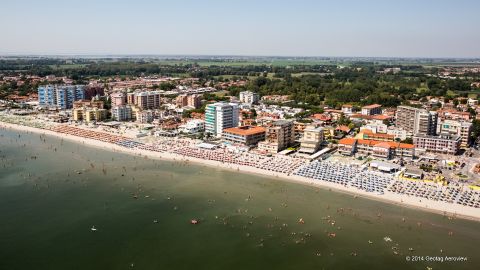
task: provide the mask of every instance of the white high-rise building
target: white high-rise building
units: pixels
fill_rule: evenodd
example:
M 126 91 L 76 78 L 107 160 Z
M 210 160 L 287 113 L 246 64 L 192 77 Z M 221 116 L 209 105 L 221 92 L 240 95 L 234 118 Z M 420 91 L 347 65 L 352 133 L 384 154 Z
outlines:
M 256 93 L 249 91 L 242 91 L 241 93 L 240 91 L 239 98 L 240 102 L 245 103 L 251 104 L 255 104 L 258 103 L 259 99 L 259 97 L 258 93 Z
M 205 131 L 210 134 L 216 137 L 220 137 L 224 129 L 238 126 L 239 118 L 239 110 L 238 105 L 234 103 L 219 102 L 217 103 L 207 105 L 205 112 Z

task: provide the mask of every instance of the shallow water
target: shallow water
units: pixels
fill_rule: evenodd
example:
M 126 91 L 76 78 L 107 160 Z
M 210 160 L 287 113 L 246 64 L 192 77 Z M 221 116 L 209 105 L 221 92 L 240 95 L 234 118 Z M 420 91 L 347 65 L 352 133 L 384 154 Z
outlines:
M 52 137 L 0 129 L 0 269 L 286 269 L 424 269 L 428 266 L 434 269 L 479 269 L 478 246 L 480 235 L 480 223 L 461 219 L 450 220 L 440 215 L 414 210 L 334 192 L 272 179 L 179 162 L 160 161 L 93 148 Z M 427 256 L 464 256 L 468 262 L 431 262 Z M 191 218 L 200 220 L 199 225 L 190 225 Z M 386 236 L 392 238 L 391 242 L 383 241 Z M 305 224 L 297 222 L 302 217 Z M 98 231 L 91 231 L 93 225 Z

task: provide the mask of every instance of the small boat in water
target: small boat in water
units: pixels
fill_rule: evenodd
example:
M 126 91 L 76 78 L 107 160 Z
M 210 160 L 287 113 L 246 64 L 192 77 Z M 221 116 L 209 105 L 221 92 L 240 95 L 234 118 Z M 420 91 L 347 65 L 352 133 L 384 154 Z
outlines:
M 96 229 L 95 226 L 92 226 L 91 229 L 91 231 L 97 231 L 97 227 Z
M 195 225 L 199 223 L 200 222 L 196 219 L 193 219 L 189 222 L 194 225 Z

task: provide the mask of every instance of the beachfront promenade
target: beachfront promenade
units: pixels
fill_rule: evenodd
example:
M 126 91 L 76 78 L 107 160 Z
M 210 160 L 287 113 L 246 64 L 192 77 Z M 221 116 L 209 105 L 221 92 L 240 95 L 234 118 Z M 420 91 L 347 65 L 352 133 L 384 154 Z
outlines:
M 403 180 L 388 174 L 380 173 L 355 164 L 347 164 L 339 162 L 323 161 L 316 160 L 310 163 L 304 159 L 281 155 L 267 156 L 249 152 L 232 151 L 226 148 L 205 149 L 198 147 L 198 142 L 188 139 L 170 139 L 159 140 L 154 143 L 143 143 L 121 136 L 69 126 L 62 125 L 50 128 L 55 132 L 96 140 L 117 145 L 128 149 L 173 154 L 186 158 L 213 161 L 228 165 L 235 165 L 252 167 L 263 171 L 269 175 L 278 175 L 286 177 L 295 176 L 313 180 L 318 183 L 325 182 L 344 188 L 348 188 L 351 192 L 355 189 L 376 195 L 395 194 L 413 198 L 459 205 L 475 208 L 480 208 L 480 191 L 472 190 L 462 184 L 452 183 L 445 185 L 420 181 Z

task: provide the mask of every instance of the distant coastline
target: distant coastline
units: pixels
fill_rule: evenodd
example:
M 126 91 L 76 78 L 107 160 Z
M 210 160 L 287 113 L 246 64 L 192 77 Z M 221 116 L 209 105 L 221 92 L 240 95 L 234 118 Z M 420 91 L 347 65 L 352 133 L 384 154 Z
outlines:
M 49 135 L 94 147 L 104 149 L 109 151 L 118 152 L 162 160 L 166 160 L 180 162 L 191 162 L 200 165 L 204 165 L 216 168 L 250 174 L 254 174 L 262 176 L 305 185 L 344 193 L 395 205 L 417 209 L 434 213 L 456 217 L 476 221 L 480 221 L 480 209 L 461 205 L 435 201 L 388 192 L 383 195 L 379 195 L 361 190 L 342 186 L 324 181 L 312 181 L 312 179 L 294 175 L 289 175 L 281 173 L 268 171 L 248 166 L 224 163 L 216 161 L 183 156 L 174 153 L 164 152 L 162 153 L 144 150 L 126 148 L 119 145 L 81 137 L 55 132 L 47 129 L 43 129 L 2 122 L 0 122 L 0 128 L 12 129 L 23 132 L 29 132 Z

